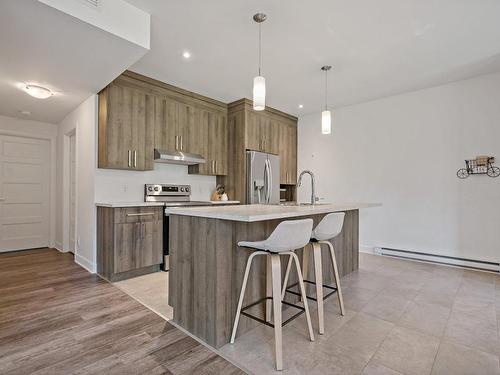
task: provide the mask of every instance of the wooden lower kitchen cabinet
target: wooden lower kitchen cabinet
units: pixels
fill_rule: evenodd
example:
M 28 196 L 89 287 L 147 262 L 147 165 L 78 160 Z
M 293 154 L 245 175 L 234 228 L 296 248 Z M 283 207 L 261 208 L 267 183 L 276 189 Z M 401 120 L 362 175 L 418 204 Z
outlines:
M 108 207 L 98 206 L 97 211 L 97 273 L 110 281 L 117 281 L 136 276 L 158 271 L 162 262 L 163 248 L 163 207 Z

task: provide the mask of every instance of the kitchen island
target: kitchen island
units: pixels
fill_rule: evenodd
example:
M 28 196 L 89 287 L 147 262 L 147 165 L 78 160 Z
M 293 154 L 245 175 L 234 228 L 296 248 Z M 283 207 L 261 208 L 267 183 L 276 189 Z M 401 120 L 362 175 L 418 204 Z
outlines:
M 333 212 L 345 212 L 345 220 L 341 234 L 332 241 L 335 249 L 340 275 L 344 276 L 358 269 L 359 251 L 358 235 L 359 227 L 359 209 L 378 206 L 378 204 L 349 204 L 283 205 L 248 205 L 217 207 L 173 208 L 167 210 L 170 215 L 169 246 L 170 250 L 169 303 L 174 309 L 174 322 L 213 347 L 218 348 L 229 342 L 246 263 L 251 251 L 237 246 L 238 241 L 254 241 L 266 239 L 281 221 L 308 218 L 312 218 L 315 226 L 327 214 Z M 256 258 L 251 269 L 244 305 L 249 304 L 266 296 L 266 263 L 264 258 Z M 252 320 L 243 318 L 240 322 L 238 332 L 240 334 L 254 327 L 256 323 Z M 334 277 L 329 263 L 325 261 L 323 275 L 324 283 L 329 284 Z M 264 306 L 254 306 L 252 313 L 265 318 Z M 296 275 L 290 278 L 290 284 L 296 281 Z M 314 275 L 311 267 L 309 275 Z

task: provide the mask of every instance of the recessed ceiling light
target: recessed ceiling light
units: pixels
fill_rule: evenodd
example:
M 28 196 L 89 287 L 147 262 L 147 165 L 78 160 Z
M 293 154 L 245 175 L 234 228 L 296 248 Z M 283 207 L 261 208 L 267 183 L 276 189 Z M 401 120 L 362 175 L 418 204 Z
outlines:
M 28 116 L 31 115 L 31 112 L 26 110 L 20 110 L 19 112 L 20 114 Z
M 184 51 L 182 55 L 185 59 L 190 59 L 191 57 L 191 53 L 188 51 Z
M 53 92 L 49 89 L 38 85 L 28 84 L 27 84 L 24 89 L 25 92 L 34 97 L 40 99 L 46 99 L 52 96 Z
M 304 107 L 302 104 L 299 104 L 298 108 L 301 109 Z

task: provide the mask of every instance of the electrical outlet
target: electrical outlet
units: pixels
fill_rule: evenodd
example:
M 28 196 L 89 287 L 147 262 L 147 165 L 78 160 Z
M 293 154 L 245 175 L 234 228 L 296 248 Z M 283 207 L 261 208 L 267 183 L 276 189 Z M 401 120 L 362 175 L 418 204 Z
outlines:
M 125 194 L 128 190 L 128 186 L 127 184 L 123 184 L 122 186 L 122 190 Z

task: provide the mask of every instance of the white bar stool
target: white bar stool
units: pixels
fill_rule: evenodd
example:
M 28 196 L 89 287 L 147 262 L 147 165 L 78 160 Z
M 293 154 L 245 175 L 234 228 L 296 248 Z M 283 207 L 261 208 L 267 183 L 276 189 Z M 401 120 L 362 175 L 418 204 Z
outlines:
M 305 312 L 306 316 L 310 340 L 314 342 L 314 337 L 304 284 L 302 280 L 302 274 L 298 258 L 294 251 L 305 246 L 309 243 L 313 222 L 312 218 L 303 220 L 285 221 L 281 222 L 266 240 L 253 242 L 240 241 L 237 246 L 264 251 L 254 251 L 249 257 L 246 266 L 230 342 L 234 343 L 239 321 L 241 314 L 274 328 L 275 336 L 275 347 L 276 369 L 283 370 L 282 335 L 282 327 L 300 315 Z M 252 262 L 255 256 L 264 255 L 270 257 L 267 268 L 267 291 L 272 293 L 272 297 L 268 296 L 245 307 L 242 307 L 245 291 Z M 280 255 L 289 255 L 290 259 L 288 272 L 291 267 L 291 259 L 295 260 L 296 269 L 299 277 L 300 294 L 303 298 L 304 307 L 282 301 L 281 270 Z M 272 300 L 274 323 L 270 323 L 270 303 L 266 309 L 266 320 L 254 316 L 244 311 L 264 301 L 268 302 Z M 282 322 L 282 303 L 300 310 L 299 312 L 284 322 Z
M 312 232 L 310 242 L 312 246 L 314 266 L 315 278 L 314 282 L 307 280 L 308 267 L 309 263 L 309 254 L 307 246 L 303 249 L 303 280 L 299 280 L 316 286 L 316 298 L 310 297 L 306 297 L 317 302 L 318 318 L 319 333 L 324 335 L 324 300 L 337 292 L 340 307 L 341 315 L 344 316 L 345 312 L 336 258 L 333 245 L 328 241 L 339 235 L 342 229 L 344 221 L 345 213 L 330 213 L 324 217 Z M 321 248 L 321 244 L 328 245 L 334 273 L 336 287 L 324 285 L 323 284 Z M 286 292 L 300 296 L 302 295 L 290 289 L 298 284 L 287 286 L 289 274 L 291 267 L 292 257 L 290 257 L 286 270 L 282 293 L 282 299 Z M 332 290 L 326 295 L 323 294 L 323 287 Z

